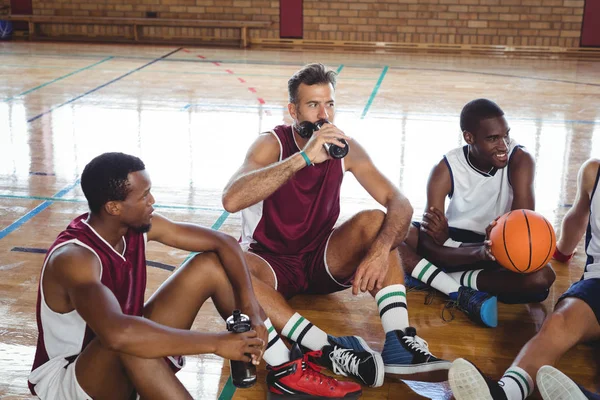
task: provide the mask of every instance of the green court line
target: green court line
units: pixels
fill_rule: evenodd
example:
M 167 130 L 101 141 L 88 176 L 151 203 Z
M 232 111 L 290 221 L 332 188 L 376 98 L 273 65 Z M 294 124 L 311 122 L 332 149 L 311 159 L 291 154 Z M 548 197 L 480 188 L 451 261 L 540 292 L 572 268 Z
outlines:
M 337 74 L 339 75 L 344 67 L 344 64 L 341 64 L 336 71 Z
M 89 69 L 95 66 L 105 62 L 114 58 L 113 56 L 109 56 L 102 60 L 88 66 L 79 69 L 68 74 L 62 76 L 53 80 L 38 86 L 4 100 L 5 103 L 15 98 L 27 95 L 28 94 L 51 84 L 67 78 L 78 73 Z
M 224 210 L 220 216 L 211 227 L 211 229 L 218 231 L 227 218 L 229 217 L 230 213 Z M 186 258 L 180 265 L 184 264 L 195 255 L 199 253 L 196 252 L 191 252 Z
M 221 393 L 218 398 L 218 400 L 230 400 L 233 396 L 235 392 L 236 389 L 232 382 L 232 380 L 231 376 L 230 376 L 225 384 Z
M 12 199 L 35 200 L 39 200 L 57 202 L 85 203 L 88 201 L 82 199 L 62 198 L 50 196 L 49 197 L 41 196 L 30 196 L 12 195 L 8 195 L 0 194 L 0 199 Z M 155 208 L 168 209 L 197 210 L 208 211 L 217 211 L 222 212 L 223 210 L 219 208 L 215 208 L 192 206 L 167 205 L 163 204 L 155 204 L 154 206 Z
M 389 68 L 388 66 L 385 66 L 382 71 L 380 76 L 370 96 L 366 105 L 360 118 L 364 120 L 364 118 L 368 112 L 373 101 L 378 91 Z

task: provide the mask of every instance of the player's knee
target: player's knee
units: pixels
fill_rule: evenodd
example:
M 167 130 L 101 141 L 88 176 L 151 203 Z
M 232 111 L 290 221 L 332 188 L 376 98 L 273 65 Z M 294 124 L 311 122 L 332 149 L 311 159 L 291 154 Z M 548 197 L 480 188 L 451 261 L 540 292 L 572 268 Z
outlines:
M 215 278 L 225 274 L 218 256 L 215 252 L 203 252 L 193 256 L 185 266 L 188 274 L 188 278 L 193 279 L 195 278 L 203 280 L 207 279 L 208 277 Z
M 568 335 L 569 331 L 567 319 L 564 313 L 560 311 L 555 311 L 545 320 L 542 326 L 538 335 L 548 336 L 555 338 L 559 338 L 563 335 Z
M 548 291 L 554 282 L 556 278 L 555 272 L 550 265 L 546 265 L 545 267 L 533 274 L 528 275 L 528 290 L 535 293 L 539 293 L 543 292 Z
M 358 227 L 360 231 L 362 240 L 365 241 L 371 241 L 375 239 L 380 230 L 386 215 L 384 211 L 378 210 L 366 210 L 362 211 L 355 216 Z

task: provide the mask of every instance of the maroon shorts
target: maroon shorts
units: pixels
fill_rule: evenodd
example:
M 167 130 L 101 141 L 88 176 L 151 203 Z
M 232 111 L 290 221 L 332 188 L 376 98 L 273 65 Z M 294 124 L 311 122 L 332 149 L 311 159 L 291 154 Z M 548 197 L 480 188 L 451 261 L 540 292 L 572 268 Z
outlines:
M 315 250 L 311 252 L 294 255 L 283 255 L 267 252 L 258 251 L 250 249 L 248 251 L 262 258 L 270 267 L 275 277 L 275 289 L 288 299 L 298 294 L 326 294 L 336 292 L 350 287 L 353 275 L 342 281 L 338 281 L 330 274 L 325 255 L 331 234 L 330 234 L 327 241 L 325 241 Z

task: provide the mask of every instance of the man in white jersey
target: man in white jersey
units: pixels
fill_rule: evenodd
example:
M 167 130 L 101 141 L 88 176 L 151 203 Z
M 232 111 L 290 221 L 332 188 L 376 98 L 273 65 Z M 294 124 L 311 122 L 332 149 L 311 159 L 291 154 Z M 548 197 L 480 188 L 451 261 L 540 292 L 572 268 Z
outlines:
M 558 371 L 548 366 L 555 364 L 569 349 L 578 344 L 600 339 L 600 220 L 598 216 L 600 212 L 600 196 L 596 194 L 600 172 L 600 160 L 592 159 L 584 163 L 579 172 L 577 193 L 575 202 L 564 218 L 555 258 L 569 259 L 586 230 L 586 247 L 587 260 L 582 278 L 571 286 L 559 299 L 554 311 L 545 321 L 539 332 L 524 346 L 510 368 L 505 373 L 499 382 L 485 378 L 474 365 L 463 359 L 459 359 L 454 362 L 449 374 L 450 385 L 457 400 L 522 400 L 531 395 L 534 389 L 533 375 L 535 376 L 541 393 L 545 400 L 569 399 L 575 400 L 596 399 L 600 397 L 580 388 Z
M 473 320 L 489 327 L 497 327 L 497 304 L 495 296 L 505 303 L 526 303 L 543 301 L 548 296 L 548 290 L 556 277 L 549 264 L 535 273 L 525 275 L 512 272 L 502 267 L 494 261 L 486 236 L 495 219 L 511 210 L 520 209 L 534 209 L 534 161 L 531 155 L 509 137 L 509 128 L 503 112 L 498 105 L 488 99 L 476 99 L 465 105 L 460 115 L 460 125 L 466 145 L 449 151 L 432 170 L 427 186 L 427 205 L 422 224 L 414 223 L 405 242 L 400 251 L 404 261 L 405 272 L 417 280 L 425 283 L 446 294 Z M 446 197 L 450 199 L 445 215 L 444 210 Z

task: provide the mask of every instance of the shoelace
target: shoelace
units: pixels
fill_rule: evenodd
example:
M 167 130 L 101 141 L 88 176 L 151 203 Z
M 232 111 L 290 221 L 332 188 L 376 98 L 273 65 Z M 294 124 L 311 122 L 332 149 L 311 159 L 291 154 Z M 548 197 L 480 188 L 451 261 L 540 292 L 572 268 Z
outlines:
M 329 353 L 329 357 L 332 362 L 333 368 L 333 373 L 338 374 L 345 376 L 349 374 L 357 376 L 359 375 L 358 368 L 360 363 L 360 359 L 350 350 L 336 346 L 334 346 L 334 349 Z
M 424 340 L 417 336 L 404 336 L 403 339 L 411 349 L 415 351 L 420 352 L 426 355 L 431 355 L 431 354 L 428 349 L 428 343 Z
M 319 351 L 313 351 L 305 354 L 303 358 L 302 365 L 303 375 L 306 375 L 306 379 L 318 380 L 320 385 L 324 383 L 332 387 L 337 387 L 339 382 L 335 379 L 322 374 L 320 371 L 324 368 L 310 361 L 308 357 L 320 357 L 322 353 Z
M 480 301 L 478 294 L 481 292 L 473 291 L 464 291 L 459 293 L 459 297 L 456 301 L 452 300 L 447 301 L 442 311 L 442 319 L 446 322 L 451 322 L 454 318 L 454 314 L 453 309 L 457 309 L 464 312 L 471 314 L 471 310 L 476 303 Z M 466 307 L 460 306 L 459 299 L 467 297 Z M 445 313 L 447 310 L 450 314 L 450 318 L 446 320 Z

